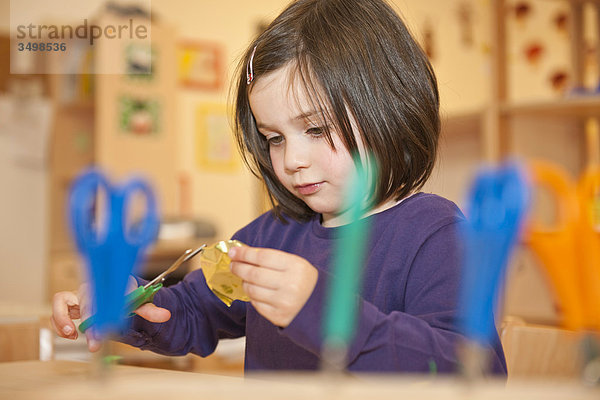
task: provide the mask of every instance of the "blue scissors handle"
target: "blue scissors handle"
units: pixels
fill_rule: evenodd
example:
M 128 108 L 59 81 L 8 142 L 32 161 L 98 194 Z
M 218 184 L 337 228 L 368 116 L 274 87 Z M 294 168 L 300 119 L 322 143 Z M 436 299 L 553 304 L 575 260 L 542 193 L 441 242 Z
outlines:
M 99 171 L 91 170 L 77 177 L 72 187 L 70 202 L 71 213 L 70 211 L 71 223 L 78 248 L 82 251 L 87 248 L 97 247 L 106 241 L 107 230 L 100 231 L 100 227 L 107 227 L 110 214 L 106 209 L 102 215 L 104 220 L 94 222 L 95 218 L 98 214 L 96 209 L 98 192 L 102 190 L 107 194 L 111 192 L 110 185 L 104 176 Z
M 132 179 L 123 185 L 112 185 L 99 170 L 91 169 L 82 174 L 74 183 L 70 197 L 71 223 L 78 249 L 84 258 L 88 268 L 91 283 L 97 333 L 104 334 L 118 331 L 123 323 L 124 299 L 127 282 L 144 251 L 152 242 L 158 232 L 159 222 L 155 198 L 150 187 L 140 179 Z M 132 201 L 139 191 L 146 201 L 146 212 L 139 221 L 130 221 L 128 215 L 132 208 Z M 98 202 L 100 190 L 105 192 L 104 203 Z M 96 204 L 104 205 L 103 213 L 97 213 Z
M 159 225 L 159 221 L 156 202 L 153 192 L 149 185 L 144 181 L 138 178 L 133 178 L 123 187 L 123 211 L 126 213 L 136 192 L 141 193 L 146 200 L 146 212 L 144 217 L 136 224 L 128 228 L 125 226 L 121 227 L 125 233 L 125 238 L 128 243 L 139 246 L 146 246 L 155 239 Z M 123 218 L 123 223 L 126 223 L 126 218 Z
M 109 234 L 123 236 L 127 244 L 134 246 L 148 246 L 156 236 L 159 224 L 156 201 L 152 191 L 148 184 L 139 178 L 133 178 L 123 186 L 113 187 L 100 171 L 92 169 L 79 177 L 74 183 L 71 198 L 71 219 L 78 247 L 84 252 L 107 244 Z M 146 201 L 146 213 L 140 220 L 128 227 L 127 213 L 134 195 L 138 192 L 142 194 Z M 105 210 L 98 215 L 103 219 L 95 222 L 98 195 L 101 190 L 105 195 Z

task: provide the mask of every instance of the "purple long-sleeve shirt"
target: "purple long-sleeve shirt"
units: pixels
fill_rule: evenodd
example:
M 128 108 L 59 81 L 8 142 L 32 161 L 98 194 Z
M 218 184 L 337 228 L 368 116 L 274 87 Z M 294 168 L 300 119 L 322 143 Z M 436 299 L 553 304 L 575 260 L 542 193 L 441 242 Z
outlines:
M 382 371 L 427 372 L 434 361 L 439 372 L 457 372 L 456 345 L 463 339 L 457 331 L 456 308 L 461 272 L 461 247 L 459 237 L 459 225 L 465 219 L 455 204 L 436 195 L 417 193 L 392 208 L 368 217 L 371 225 L 360 300 L 357 330 L 348 355 L 350 371 Z M 279 249 L 303 257 L 319 270 L 319 278 L 311 296 L 295 318 L 286 328 L 279 328 L 261 316 L 250 303 L 235 301 L 229 309 L 208 289 L 201 270 L 190 272 L 180 284 L 159 290 L 153 302 L 172 311 L 171 320 L 161 324 L 148 323 L 137 316 L 122 340 L 134 346 L 168 355 L 182 355 L 191 352 L 205 357 L 213 352 L 219 339 L 246 336 L 245 370 L 319 369 L 322 340 L 322 319 L 331 259 L 337 228 L 323 228 L 318 216 L 308 222 L 300 223 L 290 219 L 288 224 L 283 224 L 268 211 L 236 233 L 233 237 L 251 246 Z M 497 335 L 492 342 L 492 368 L 495 373 L 506 374 L 506 365 L 501 345 Z

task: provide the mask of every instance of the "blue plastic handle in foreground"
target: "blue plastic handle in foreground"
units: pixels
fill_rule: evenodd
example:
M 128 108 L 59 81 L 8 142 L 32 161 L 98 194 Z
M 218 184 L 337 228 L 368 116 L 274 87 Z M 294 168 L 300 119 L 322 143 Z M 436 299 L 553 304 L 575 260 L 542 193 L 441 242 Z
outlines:
M 69 201 L 71 227 L 77 247 L 84 259 L 87 267 L 91 290 L 92 308 L 94 315 L 94 330 L 100 336 L 120 331 L 125 319 L 125 292 L 129 277 L 146 249 L 157 236 L 159 223 L 155 198 L 149 185 L 140 179 L 131 179 L 123 185 L 112 185 L 100 171 L 92 169 L 83 173 L 75 180 L 71 190 Z M 141 194 L 146 199 L 146 213 L 139 223 L 128 223 L 128 213 L 133 196 L 137 193 Z M 101 214 L 98 210 L 98 192 L 104 192 L 105 208 Z M 102 221 L 96 220 L 98 215 L 103 217 Z
M 507 163 L 497 169 L 491 169 L 480 172 L 473 183 L 467 202 L 467 222 L 462 233 L 465 243 L 465 257 L 463 269 L 463 278 L 459 302 L 459 315 L 462 322 L 462 332 L 470 340 L 483 345 L 490 343 L 495 328 L 494 316 L 500 288 L 503 284 L 505 272 L 511 252 L 517 241 L 519 232 L 526 212 L 529 195 L 528 190 L 523 174 L 517 164 Z

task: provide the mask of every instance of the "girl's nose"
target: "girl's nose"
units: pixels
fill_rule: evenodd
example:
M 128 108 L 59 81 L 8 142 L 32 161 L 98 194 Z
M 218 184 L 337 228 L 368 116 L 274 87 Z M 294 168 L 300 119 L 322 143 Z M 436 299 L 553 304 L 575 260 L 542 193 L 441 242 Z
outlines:
M 299 141 L 288 141 L 286 144 L 284 159 L 284 165 L 285 169 L 289 172 L 294 172 L 300 169 L 309 167 L 311 163 L 310 158 L 310 151 L 309 147 Z

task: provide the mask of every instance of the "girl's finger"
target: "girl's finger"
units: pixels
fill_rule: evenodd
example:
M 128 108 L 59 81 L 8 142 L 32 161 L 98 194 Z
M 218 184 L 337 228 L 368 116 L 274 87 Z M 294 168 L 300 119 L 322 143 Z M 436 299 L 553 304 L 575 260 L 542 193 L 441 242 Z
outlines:
M 170 311 L 164 308 L 158 307 L 151 303 L 147 303 L 137 308 L 134 312 L 141 317 L 151 322 L 158 323 L 166 322 L 170 319 L 171 315 Z
M 247 282 L 243 282 L 242 286 L 245 292 L 253 303 L 255 301 L 275 306 L 277 299 L 278 295 L 278 291 L 266 288 Z
M 83 320 L 87 319 L 91 315 L 90 308 L 90 302 L 91 300 L 89 296 L 89 284 L 83 284 L 79 287 L 77 295 L 80 300 L 79 308 L 80 318 Z
M 54 318 L 52 317 L 51 316 L 50 321 L 51 325 L 54 331 L 61 337 L 69 339 L 77 339 L 78 335 L 78 334 L 77 330 L 73 327 L 73 331 L 72 332 L 68 330 L 66 331 L 63 329 L 59 328 Z M 71 333 L 67 335 L 67 332 L 71 332 Z
M 281 272 L 270 269 L 242 262 L 231 262 L 231 269 L 232 273 L 239 277 L 244 281 L 251 283 L 255 285 L 274 290 L 280 288 Z
M 276 315 L 278 309 L 271 304 L 263 302 L 257 300 L 253 300 L 251 303 L 258 313 L 260 314 L 267 319 L 274 323 L 275 323 L 272 319 L 272 315 Z
M 101 347 L 101 341 L 100 341 L 92 336 L 91 329 L 87 331 L 86 332 L 86 338 L 89 352 L 97 352 Z
M 80 308 L 77 304 L 77 306 L 69 306 L 69 315 L 72 320 L 76 320 L 81 318 Z
M 260 314 L 267 319 L 272 323 L 277 326 L 284 328 L 288 326 L 292 319 L 282 314 L 280 310 L 272 305 L 267 303 L 256 301 L 252 301 L 252 305 L 257 311 Z
M 53 314 L 52 315 L 52 319 L 54 323 L 56 332 L 61 336 L 67 338 L 76 338 L 77 336 L 76 328 L 70 316 L 69 307 L 75 307 L 79 306 L 79 299 L 75 293 L 69 292 L 59 292 L 54 295 L 52 305 Z
M 233 261 L 239 261 L 275 270 L 284 270 L 297 256 L 279 250 L 264 248 L 256 248 L 248 246 L 242 246 L 240 247 L 233 247 L 230 249 L 228 254 Z

